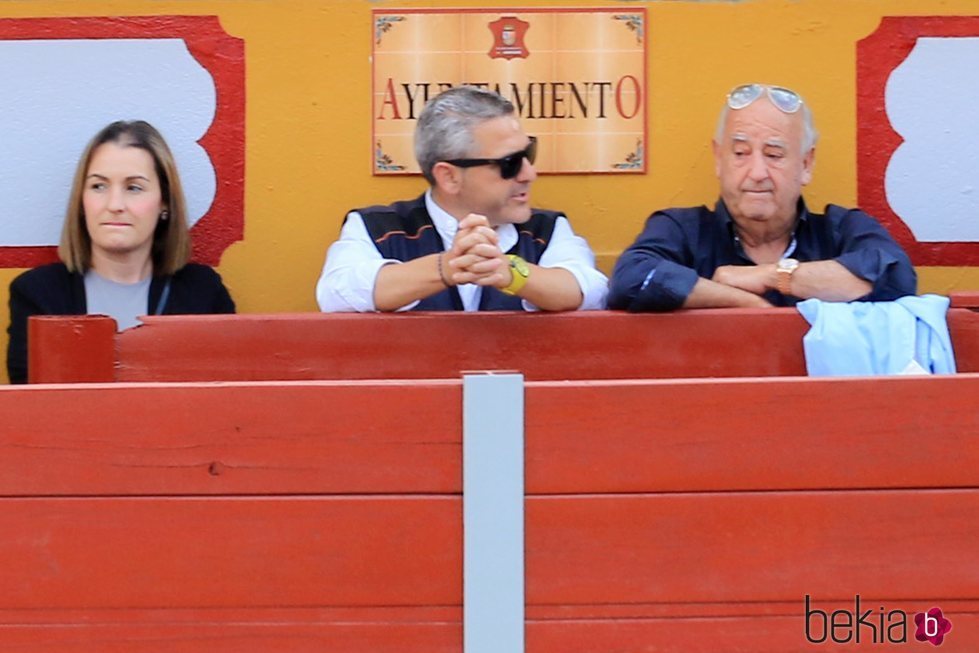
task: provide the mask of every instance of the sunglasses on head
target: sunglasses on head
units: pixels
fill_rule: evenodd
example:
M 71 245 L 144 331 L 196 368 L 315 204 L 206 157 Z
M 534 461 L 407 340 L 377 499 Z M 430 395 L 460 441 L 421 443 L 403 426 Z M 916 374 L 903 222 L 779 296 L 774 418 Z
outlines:
M 758 84 L 746 84 L 734 88 L 727 96 L 727 106 L 735 110 L 742 109 L 750 105 L 767 92 L 767 96 L 773 105 L 784 113 L 790 114 L 798 112 L 804 102 L 798 93 L 783 87 Z
M 500 174 L 503 179 L 511 179 L 517 176 L 521 171 L 524 159 L 533 164 L 536 158 L 537 138 L 531 135 L 529 145 L 523 150 L 496 159 L 480 158 L 444 160 L 444 162 L 455 166 L 464 168 L 495 164 L 499 167 Z

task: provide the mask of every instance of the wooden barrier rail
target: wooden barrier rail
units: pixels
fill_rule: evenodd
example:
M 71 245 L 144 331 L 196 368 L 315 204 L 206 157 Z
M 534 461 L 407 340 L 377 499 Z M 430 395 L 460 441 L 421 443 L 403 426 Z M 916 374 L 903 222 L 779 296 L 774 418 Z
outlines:
M 709 309 L 653 315 L 636 315 L 610 311 L 556 314 L 495 313 L 452 314 L 440 313 L 393 315 L 320 314 L 145 317 L 145 325 L 116 334 L 113 320 L 96 316 L 31 318 L 29 326 L 29 372 L 31 382 L 67 382 L 457 378 L 461 372 L 476 370 L 518 370 L 531 380 L 791 376 L 806 375 L 802 339 L 809 326 L 794 309 Z M 961 307 L 948 311 L 949 327 L 960 372 L 979 372 L 979 313 Z
M 0 651 L 229 651 L 460 652 L 462 639 L 461 382 L 417 381 L 52 385 L 0 390 Z M 975 544 L 979 536 L 979 447 L 974 446 L 979 375 L 861 379 L 762 379 L 529 382 L 525 390 L 527 652 L 590 653 L 597 651 L 806 651 L 804 596 L 824 611 L 852 609 L 856 593 L 869 609 L 917 611 L 939 605 L 955 625 L 942 651 L 975 651 L 979 645 L 979 588 L 975 574 Z

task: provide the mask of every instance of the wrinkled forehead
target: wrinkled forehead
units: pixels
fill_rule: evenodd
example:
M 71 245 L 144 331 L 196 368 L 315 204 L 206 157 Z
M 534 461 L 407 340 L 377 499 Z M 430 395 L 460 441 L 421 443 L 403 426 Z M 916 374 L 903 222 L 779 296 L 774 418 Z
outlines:
M 759 101 L 739 110 L 729 110 L 726 117 L 723 137 L 725 142 L 737 141 L 760 142 L 780 142 L 788 146 L 801 147 L 804 131 L 801 112 L 790 114 L 784 113 L 767 101 Z

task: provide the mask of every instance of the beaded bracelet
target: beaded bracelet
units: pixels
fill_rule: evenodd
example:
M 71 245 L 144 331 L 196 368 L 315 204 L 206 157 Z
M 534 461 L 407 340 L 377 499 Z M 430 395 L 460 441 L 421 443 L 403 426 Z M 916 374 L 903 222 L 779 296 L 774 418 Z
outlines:
M 447 288 L 453 285 L 449 283 L 444 274 L 443 269 L 442 263 L 443 253 L 439 253 L 437 256 L 437 266 L 439 275 L 442 282 Z

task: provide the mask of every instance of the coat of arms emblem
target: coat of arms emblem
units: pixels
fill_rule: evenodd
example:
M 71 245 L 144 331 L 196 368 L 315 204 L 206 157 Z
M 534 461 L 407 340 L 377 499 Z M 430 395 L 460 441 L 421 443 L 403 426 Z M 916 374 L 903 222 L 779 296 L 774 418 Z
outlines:
M 509 60 L 515 58 L 526 58 L 530 54 L 524 43 L 524 37 L 530 25 L 528 22 L 521 20 L 514 16 L 506 16 L 487 24 L 494 37 L 494 42 L 488 54 L 490 58 L 503 58 Z

